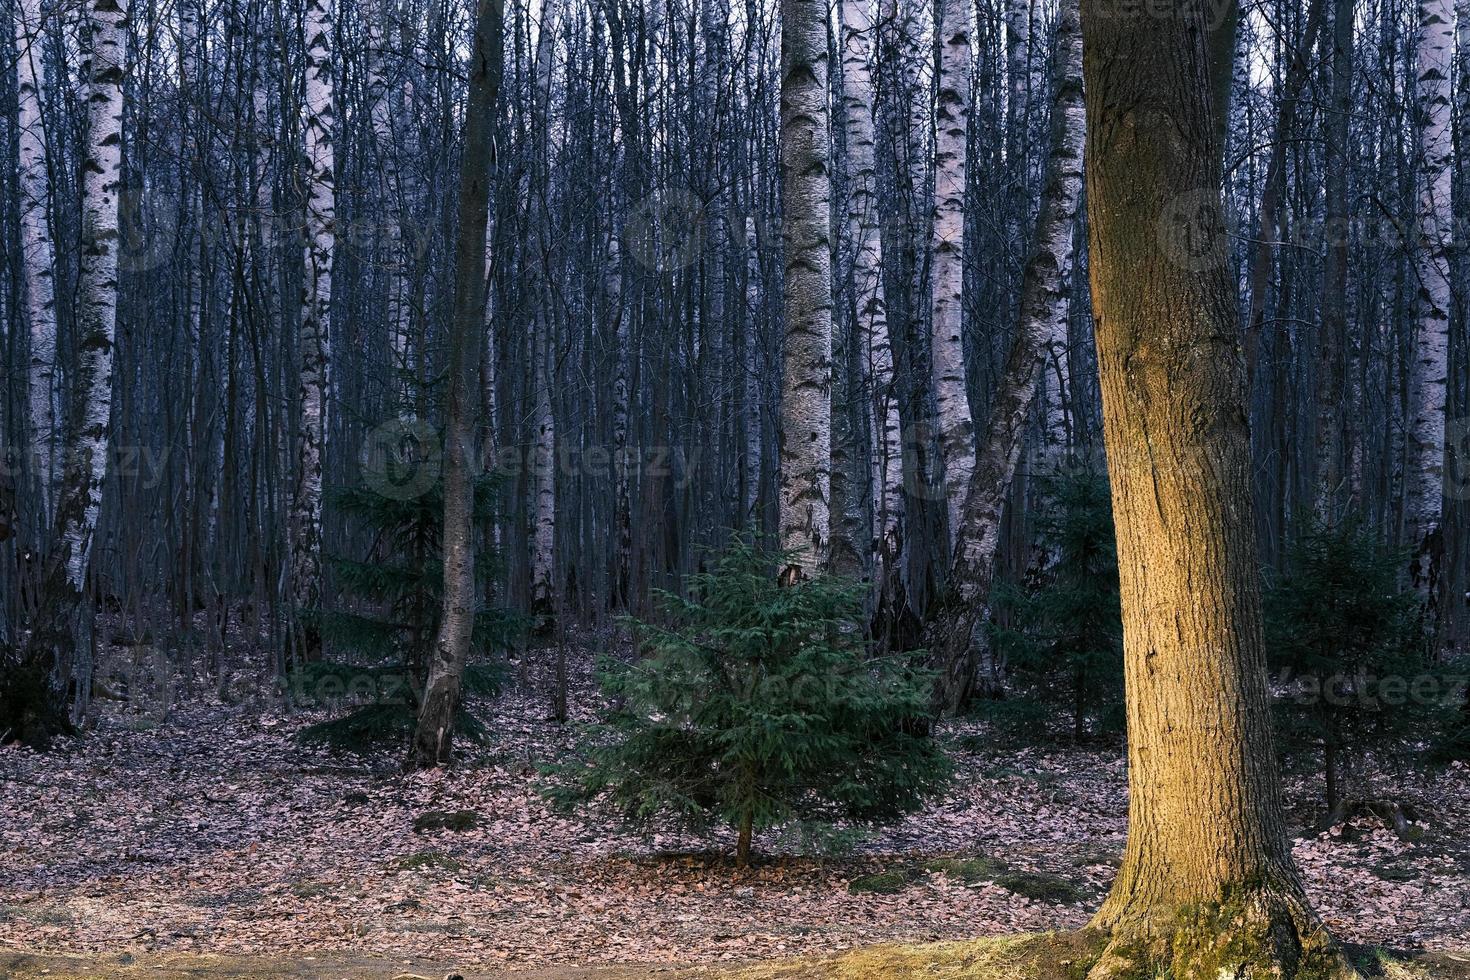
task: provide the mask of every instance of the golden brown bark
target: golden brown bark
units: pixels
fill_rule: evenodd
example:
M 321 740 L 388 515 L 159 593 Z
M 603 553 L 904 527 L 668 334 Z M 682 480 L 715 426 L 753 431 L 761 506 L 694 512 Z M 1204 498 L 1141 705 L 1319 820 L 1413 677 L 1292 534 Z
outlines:
M 1091 282 L 1124 615 L 1130 786 L 1130 835 L 1120 874 L 1093 924 L 1114 936 L 1093 977 L 1148 975 L 1156 968 L 1178 977 L 1352 977 L 1352 973 L 1308 907 L 1286 836 L 1271 734 L 1262 631 L 1242 355 L 1221 204 L 1223 143 L 1236 13 L 1234 4 L 1119 5 L 1110 0 L 1083 0 Z

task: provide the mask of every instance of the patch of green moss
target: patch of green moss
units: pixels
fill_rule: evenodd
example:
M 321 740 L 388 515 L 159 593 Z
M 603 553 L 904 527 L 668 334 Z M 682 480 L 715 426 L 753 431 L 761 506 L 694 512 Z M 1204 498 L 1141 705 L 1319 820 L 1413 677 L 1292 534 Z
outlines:
M 740 980 L 1084 980 L 1106 943 L 1105 935 L 1085 930 L 1078 932 L 1037 934 L 925 945 L 872 947 L 825 959 L 792 961 L 750 967 L 733 975 Z
M 388 864 L 392 870 L 404 871 L 427 870 L 441 870 L 451 872 L 459 871 L 463 866 L 461 862 L 439 851 L 425 850 L 397 858 Z
M 969 885 L 995 880 L 1009 870 L 1007 865 L 996 859 L 984 856 L 967 858 L 951 857 L 931 860 L 925 863 L 924 867 L 927 871 L 943 875 Z
M 859 876 L 849 881 L 848 887 L 849 893 L 896 894 L 916 880 L 916 873 L 910 868 L 892 870 Z
M 1058 876 L 1042 872 L 1009 872 L 994 878 L 996 884 L 1014 893 L 1034 900 L 1057 904 L 1077 904 L 1086 897 L 1084 892 L 1071 882 Z
M 456 811 L 429 811 L 420 815 L 414 820 L 413 828 L 416 833 L 421 833 L 446 830 L 458 832 L 474 829 L 480 826 L 480 818 L 475 812 L 466 810 Z

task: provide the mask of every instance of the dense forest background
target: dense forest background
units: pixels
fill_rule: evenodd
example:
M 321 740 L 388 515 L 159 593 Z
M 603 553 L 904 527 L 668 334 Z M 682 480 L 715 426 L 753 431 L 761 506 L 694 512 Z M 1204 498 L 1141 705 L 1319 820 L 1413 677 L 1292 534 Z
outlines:
M 333 488 L 369 488 L 409 500 L 437 481 L 450 352 L 461 145 L 473 13 L 464 4 L 402 0 L 45 2 L 10 0 L 1 78 L 0 307 L 5 492 L 0 633 L 16 640 L 40 602 L 45 557 L 67 543 L 72 578 L 139 635 L 176 633 L 219 652 L 236 622 L 269 674 L 316 653 L 303 613 L 352 589 L 332 559 L 371 556 L 375 531 L 331 503 Z M 781 533 L 783 415 L 782 194 L 778 156 L 780 25 L 771 2 L 545 0 L 504 7 L 475 451 L 477 467 L 497 477 L 495 517 L 477 531 L 502 559 L 479 588 L 540 625 L 607 626 L 622 612 L 649 615 L 651 589 L 675 588 L 737 529 Z M 828 567 L 869 580 L 872 630 L 887 645 L 932 642 L 947 591 L 993 560 L 999 582 L 1020 583 L 1049 561 L 1037 529 L 1049 476 L 1103 467 L 1080 180 L 1080 101 L 1069 83 L 1066 2 L 847 3 L 828 17 L 831 317 L 830 415 L 821 424 L 831 529 L 816 551 Z M 1401 580 L 1432 602 L 1427 628 L 1442 651 L 1463 650 L 1467 626 L 1465 204 L 1470 101 L 1463 79 L 1470 17 L 1444 0 L 1264 0 L 1244 8 L 1236 58 L 1224 217 L 1184 200 L 1159 223 L 1188 263 L 1223 248 L 1240 288 L 1240 342 L 1247 354 L 1259 540 L 1269 576 L 1314 517 L 1357 514 L 1379 541 L 1406 549 Z M 84 642 L 68 672 L 76 712 L 85 713 L 89 654 Z M 963 506 L 976 459 L 995 501 Z M 95 203 L 116 194 L 115 226 Z M 69 517 L 72 482 L 89 504 Z
M 1470 0 L 973 0 L 0 0 L 0 366 L 0 949 L 0 968 L 42 969 L 42 950 L 146 970 L 174 954 L 351 950 L 370 977 L 415 958 L 702 963 L 948 937 L 971 942 L 853 954 L 781 975 L 926 976 L 942 967 L 1026 977 L 1465 975 L 1470 597 Z M 988 942 L 976 936 L 1052 926 L 1077 930 Z

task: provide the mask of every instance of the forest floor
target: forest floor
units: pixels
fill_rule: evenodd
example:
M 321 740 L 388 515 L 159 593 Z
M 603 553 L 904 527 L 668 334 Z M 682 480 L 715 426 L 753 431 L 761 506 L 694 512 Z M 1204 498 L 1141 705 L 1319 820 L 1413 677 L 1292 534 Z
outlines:
M 105 702 L 96 729 L 40 754 L 20 747 L 0 750 L 0 976 L 215 976 L 440 977 L 454 964 L 468 977 L 531 976 L 552 980 L 660 975 L 672 964 L 705 966 L 823 954 L 883 942 L 914 943 L 1081 927 L 1106 890 L 1122 849 L 1126 825 L 1126 771 L 1120 748 L 1008 748 L 979 722 L 951 725 L 943 735 L 957 758 L 959 777 L 951 792 L 924 811 L 835 858 L 789 856 L 789 841 L 760 840 L 765 858 L 746 870 L 732 866 L 724 837 L 704 841 L 669 830 L 644 837 L 595 812 L 557 815 L 539 795 L 539 768 L 564 754 L 571 734 L 548 717 L 546 694 L 509 693 L 476 706 L 495 738 L 450 770 L 406 775 L 396 755 L 342 756 L 298 744 L 293 734 L 320 715 L 294 713 L 275 703 L 170 684 L 167 712 L 147 698 Z M 1360 946 L 1450 952 L 1470 947 L 1470 767 L 1427 772 L 1404 770 L 1381 778 L 1423 817 L 1410 842 L 1371 819 L 1300 836 L 1294 847 L 1313 899 L 1334 934 Z M 1299 827 L 1315 817 L 1317 784 L 1293 777 L 1287 797 Z M 472 812 L 465 829 L 430 829 L 424 815 Z M 85 955 L 85 960 L 27 958 L 42 955 Z

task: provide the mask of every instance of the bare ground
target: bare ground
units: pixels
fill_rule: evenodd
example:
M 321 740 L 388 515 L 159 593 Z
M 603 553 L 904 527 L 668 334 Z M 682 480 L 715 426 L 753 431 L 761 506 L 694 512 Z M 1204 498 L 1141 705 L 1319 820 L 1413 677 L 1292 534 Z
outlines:
M 1008 749 L 979 724 L 947 732 L 963 777 L 946 799 L 840 858 L 803 857 L 778 838 L 758 842 L 767 859 L 745 871 L 728 863 L 725 838 L 693 839 L 670 828 L 648 837 L 628 833 L 596 813 L 554 814 L 538 794 L 538 767 L 563 752 L 569 733 L 546 719 L 545 695 L 509 695 L 479 707 L 496 740 L 451 772 L 403 775 L 393 755 L 336 757 L 298 745 L 291 735 L 310 720 L 273 702 L 189 686 L 176 678 L 167 685 L 168 712 L 144 697 L 135 678 L 127 701 L 108 702 L 96 730 L 45 753 L 0 748 L 0 958 L 0 965 L 16 976 L 215 976 L 392 977 L 405 972 L 439 979 L 460 964 L 479 964 L 477 976 L 615 980 L 666 975 L 671 968 L 799 958 L 785 977 L 843 976 L 821 957 L 878 943 L 913 944 L 1081 927 L 1111 881 L 1126 829 L 1126 775 L 1118 748 Z M 1367 948 L 1470 950 L 1470 769 L 1393 774 L 1390 791 L 1425 817 L 1413 842 L 1368 819 L 1297 839 L 1296 852 L 1314 901 L 1336 935 Z M 432 811 L 473 813 L 472 829 L 414 831 L 415 820 Z M 1313 786 L 1302 777 L 1287 786 L 1295 820 L 1304 827 L 1315 817 Z M 91 955 L 87 960 L 36 960 L 37 955 Z

